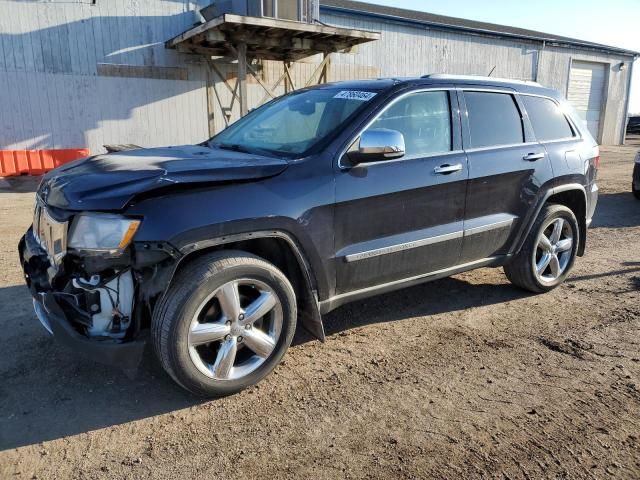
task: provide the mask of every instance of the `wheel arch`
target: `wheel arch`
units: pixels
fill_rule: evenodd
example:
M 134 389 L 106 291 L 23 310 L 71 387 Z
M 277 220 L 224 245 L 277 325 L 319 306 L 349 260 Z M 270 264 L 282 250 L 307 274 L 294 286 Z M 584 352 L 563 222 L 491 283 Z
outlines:
M 519 252 L 523 245 L 544 205 L 551 203 L 564 205 L 572 210 L 578 221 L 579 229 L 579 242 L 577 256 L 583 256 L 585 251 L 587 224 L 586 220 L 587 198 L 585 187 L 578 183 L 572 183 L 556 186 L 548 189 L 537 204 L 534 213 L 531 217 L 526 228 L 520 237 L 514 253 Z
M 295 238 L 288 232 L 280 230 L 247 232 L 194 242 L 183 246 L 181 250 L 184 254 L 177 262 L 172 276 L 166 288 L 169 288 L 177 272 L 187 264 L 200 256 L 214 251 L 233 250 L 238 250 L 254 254 L 272 263 L 285 274 L 293 286 L 300 314 L 298 319 L 306 329 L 319 340 L 324 341 L 325 337 L 318 299 L 317 282 L 310 264 L 302 248 Z

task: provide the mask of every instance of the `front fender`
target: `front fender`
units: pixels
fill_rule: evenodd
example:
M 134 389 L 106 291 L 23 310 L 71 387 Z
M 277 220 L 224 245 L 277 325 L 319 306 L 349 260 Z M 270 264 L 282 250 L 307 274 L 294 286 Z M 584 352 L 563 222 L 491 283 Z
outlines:
M 211 229 L 216 229 L 220 226 L 211 227 L 188 232 L 176 240 L 176 248 L 180 254 L 164 282 L 164 291 L 168 288 L 178 268 L 194 254 L 200 251 L 244 241 L 266 238 L 276 238 L 286 241 L 294 255 L 303 276 L 303 293 L 305 304 L 311 307 L 301 312 L 300 318 L 303 326 L 321 341 L 325 341 L 325 334 L 319 306 L 317 277 L 307 255 L 297 238 L 287 231 L 278 229 L 260 230 L 211 236 Z

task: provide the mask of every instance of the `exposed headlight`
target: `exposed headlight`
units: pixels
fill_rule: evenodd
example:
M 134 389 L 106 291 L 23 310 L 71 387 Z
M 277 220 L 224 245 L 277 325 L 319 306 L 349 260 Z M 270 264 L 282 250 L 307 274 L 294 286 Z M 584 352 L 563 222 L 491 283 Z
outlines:
M 74 219 L 70 227 L 68 247 L 83 250 L 98 250 L 105 251 L 121 250 L 127 247 L 133 238 L 140 224 L 139 220 L 126 218 L 118 215 L 106 214 L 79 214 Z

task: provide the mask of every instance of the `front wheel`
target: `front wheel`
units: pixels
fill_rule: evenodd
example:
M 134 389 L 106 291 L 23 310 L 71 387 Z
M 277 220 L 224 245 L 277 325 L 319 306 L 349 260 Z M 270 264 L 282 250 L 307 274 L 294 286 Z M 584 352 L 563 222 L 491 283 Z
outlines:
M 174 279 L 171 286 L 155 310 L 151 330 L 157 355 L 168 374 L 179 384 L 193 393 L 208 397 L 219 397 L 235 393 L 262 380 L 277 366 L 290 344 L 295 331 L 297 313 L 294 290 L 284 274 L 273 265 L 254 255 L 238 251 L 207 254 L 183 266 Z
M 554 204 L 550 204 L 543 207 L 530 232 L 522 248 L 509 264 L 505 265 L 504 270 L 508 278 L 513 284 L 530 291 L 538 293 L 546 292 L 560 285 L 565 279 L 572 267 L 578 250 L 579 234 L 579 227 L 574 213 L 566 206 Z

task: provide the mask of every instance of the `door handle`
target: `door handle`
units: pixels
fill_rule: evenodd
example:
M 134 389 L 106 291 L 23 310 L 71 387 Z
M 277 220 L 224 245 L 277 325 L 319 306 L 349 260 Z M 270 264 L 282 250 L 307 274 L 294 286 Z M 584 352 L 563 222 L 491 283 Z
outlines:
M 442 175 L 446 175 L 457 172 L 462 170 L 462 164 L 456 164 L 452 165 L 448 164 L 444 164 L 434 169 L 434 173 L 437 174 Z
M 543 153 L 529 153 L 523 157 L 523 160 L 530 161 L 535 161 L 541 159 L 545 157 L 545 154 Z

